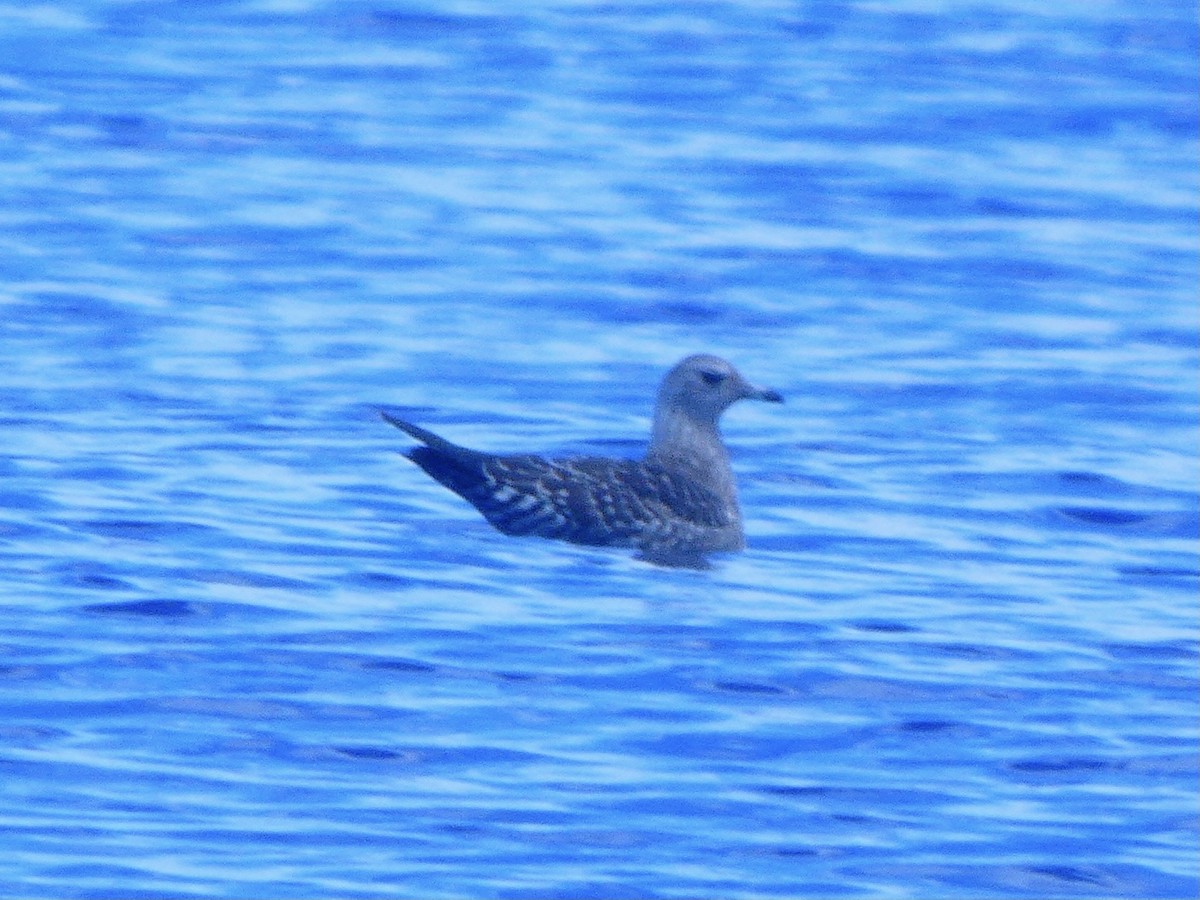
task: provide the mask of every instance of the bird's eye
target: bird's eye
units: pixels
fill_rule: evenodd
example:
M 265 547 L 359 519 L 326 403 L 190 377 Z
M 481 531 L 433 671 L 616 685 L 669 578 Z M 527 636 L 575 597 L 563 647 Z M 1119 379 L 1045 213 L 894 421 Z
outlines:
M 700 375 L 707 384 L 711 386 L 715 386 L 721 383 L 726 377 L 725 373 L 712 370 L 701 370 Z

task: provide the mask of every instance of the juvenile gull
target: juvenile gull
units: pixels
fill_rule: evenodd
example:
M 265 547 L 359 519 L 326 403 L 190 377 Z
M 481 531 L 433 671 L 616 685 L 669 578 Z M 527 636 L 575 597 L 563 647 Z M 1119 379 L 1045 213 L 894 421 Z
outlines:
M 645 559 L 666 564 L 694 565 L 708 552 L 741 550 L 744 546 L 742 520 L 728 455 L 719 435 L 718 420 L 726 408 L 742 398 L 782 403 L 779 392 L 750 385 L 729 362 L 711 355 L 690 355 L 666 374 L 658 390 L 651 441 L 642 461 L 587 457 L 548 459 L 533 454 L 497 455 L 460 447 L 420 427 L 383 412 L 383 419 L 423 443 L 405 454 L 433 478 L 474 505 L 494 527 L 506 535 L 532 535 L 590 545 L 637 548 Z

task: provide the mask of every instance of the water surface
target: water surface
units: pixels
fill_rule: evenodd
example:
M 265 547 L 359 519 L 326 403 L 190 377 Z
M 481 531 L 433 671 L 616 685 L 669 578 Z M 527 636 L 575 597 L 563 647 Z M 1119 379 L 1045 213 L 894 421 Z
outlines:
M 0 887 L 11 897 L 1186 897 L 1197 893 L 1197 333 L 1196 22 L 1191 4 L 1067 3 L 1052 10 L 1014 0 L 965 7 L 933 3 L 685 4 L 93 3 L 0 7 L 0 340 L 0 608 Z M 683 354 L 714 350 L 789 397 L 787 406 L 740 406 L 726 417 L 750 546 L 705 572 L 658 570 L 619 552 L 505 538 L 396 454 L 407 442 L 376 417 L 384 406 L 481 449 L 636 455 L 643 447 L 657 378 Z

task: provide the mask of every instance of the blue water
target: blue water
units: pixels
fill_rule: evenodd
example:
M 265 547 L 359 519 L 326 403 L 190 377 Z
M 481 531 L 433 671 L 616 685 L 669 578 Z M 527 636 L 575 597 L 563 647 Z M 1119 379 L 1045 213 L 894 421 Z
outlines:
M 67 2 L 0 5 L 0 889 L 4 897 L 985 898 L 1195 897 L 1198 886 L 1198 323 L 1197 24 L 1185 2 L 591 3 Z M 750 545 L 704 573 L 653 568 L 622 552 L 504 537 L 396 454 L 409 444 L 376 416 L 388 406 L 465 444 L 496 450 L 637 455 L 659 376 L 681 355 L 717 351 L 789 403 L 735 407 L 726 418 Z

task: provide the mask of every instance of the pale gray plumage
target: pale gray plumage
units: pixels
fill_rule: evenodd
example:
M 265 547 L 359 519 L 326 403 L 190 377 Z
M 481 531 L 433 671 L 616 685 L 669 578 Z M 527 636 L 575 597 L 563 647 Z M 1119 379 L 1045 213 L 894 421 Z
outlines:
M 423 443 L 405 454 L 433 478 L 474 505 L 495 528 L 508 535 L 534 535 L 582 544 L 638 548 L 648 560 L 690 566 L 708 552 L 741 550 L 745 542 L 733 474 L 717 425 L 722 412 L 741 398 L 781 402 L 778 392 L 750 385 L 728 361 L 707 354 L 686 357 L 665 375 L 658 392 L 652 434 L 646 456 L 640 461 L 587 457 L 548 459 L 534 455 L 495 455 L 460 447 L 420 427 L 383 412 L 384 419 Z

